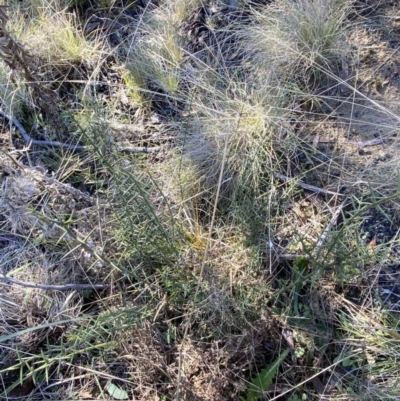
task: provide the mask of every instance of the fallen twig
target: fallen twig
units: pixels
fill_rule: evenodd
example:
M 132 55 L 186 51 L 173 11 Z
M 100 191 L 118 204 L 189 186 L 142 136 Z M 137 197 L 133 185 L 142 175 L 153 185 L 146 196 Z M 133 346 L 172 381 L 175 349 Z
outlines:
M 301 181 L 296 182 L 301 188 L 315 192 L 322 194 L 328 195 L 343 196 L 345 196 L 344 195 L 340 193 L 327 190 L 326 190 L 322 188 L 307 184 Z M 288 177 L 278 173 L 275 173 L 274 176 L 280 180 L 286 182 L 293 180 L 293 178 Z
M 75 145 L 63 143 L 56 141 L 38 140 L 32 139 L 22 125 L 16 118 L 5 113 L 4 111 L 0 110 L 0 115 L 5 118 L 9 120 L 20 132 L 25 142 L 29 144 L 41 146 L 56 147 L 78 151 L 83 151 L 87 148 L 84 146 Z
M 1 302 L 14 307 L 19 308 L 19 305 L 16 304 L 6 299 L 0 297 L 0 304 Z
M 314 135 L 307 138 L 308 141 L 314 143 L 312 144 L 327 143 L 332 143 L 336 141 L 334 138 L 324 137 L 326 136 L 321 136 L 318 134 Z
M 73 290 L 80 290 L 99 289 L 103 289 L 109 286 L 108 285 L 102 284 L 72 284 L 56 285 L 52 285 L 38 284 L 30 282 L 24 282 L 7 276 L 3 274 L 0 274 L 0 280 L 18 285 L 29 288 L 34 288 L 46 290 L 56 290 L 60 291 Z
M 69 144 L 56 141 L 38 140 L 31 138 L 20 122 L 14 117 L 9 115 L 0 109 L 0 116 L 1 116 L 9 120 L 20 132 L 25 142 L 30 145 L 33 145 L 59 148 L 76 151 L 87 151 L 88 147 L 86 146 Z M 151 153 L 159 151 L 163 149 L 163 146 L 151 147 L 131 147 L 128 146 L 124 147 L 118 147 L 118 151 L 133 153 Z
M 317 377 L 313 377 L 311 380 L 312 383 L 316 392 L 319 396 L 318 400 L 319 399 L 321 401 L 327 401 L 331 399 L 330 395 L 329 394 L 330 391 L 327 385 L 326 387 L 321 380 Z
M 279 261 L 292 261 L 296 260 L 300 258 L 307 258 L 307 256 L 303 254 L 295 254 L 285 253 L 283 254 L 279 254 L 278 257 Z
M 384 144 L 383 140 L 381 138 L 377 138 L 375 139 L 364 141 L 349 141 L 348 143 L 352 145 L 359 146 L 357 147 L 373 146 L 381 144 Z
M 315 255 L 319 254 L 320 250 L 325 242 L 329 232 L 330 232 L 332 228 L 336 223 L 338 218 L 342 212 L 344 207 L 348 204 L 349 198 L 350 197 L 346 197 L 334 213 L 332 217 L 317 243 L 316 247 L 315 248 Z
M 71 194 L 78 199 L 82 199 L 95 203 L 97 202 L 96 198 L 90 196 L 89 194 L 85 193 L 69 184 L 62 183 L 53 176 L 47 176 L 46 171 L 42 168 L 37 166 L 32 168 L 23 165 L 16 160 L 11 154 L 4 151 L 0 149 L 0 152 L 4 154 L 19 168 L 26 173 L 30 174 L 30 177 L 35 181 L 47 188 L 51 187 L 56 188 L 57 192 Z
M 282 332 L 282 336 L 286 341 L 289 347 L 292 358 L 292 362 L 294 366 L 297 364 L 297 359 L 295 355 L 295 343 L 293 333 L 293 331 L 289 329 L 285 328 L 283 328 Z
M 151 147 L 131 147 L 127 146 L 125 147 L 118 147 L 118 150 L 122 152 L 137 153 L 152 153 L 160 151 L 161 150 L 165 148 L 161 146 Z

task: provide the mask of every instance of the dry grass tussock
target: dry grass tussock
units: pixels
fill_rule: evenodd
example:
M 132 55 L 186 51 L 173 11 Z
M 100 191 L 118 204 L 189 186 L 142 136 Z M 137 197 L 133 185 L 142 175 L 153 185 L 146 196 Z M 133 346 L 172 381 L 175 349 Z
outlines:
M 36 400 L 81 399 L 293 401 L 313 399 L 394 400 L 400 392 L 398 360 L 400 353 L 399 314 L 399 162 L 398 141 L 400 84 L 396 67 L 400 60 L 390 44 L 399 41 L 394 4 L 345 0 L 251 1 L 197 0 L 147 1 L 25 0 L 0 8 L 0 145 L 0 398 Z

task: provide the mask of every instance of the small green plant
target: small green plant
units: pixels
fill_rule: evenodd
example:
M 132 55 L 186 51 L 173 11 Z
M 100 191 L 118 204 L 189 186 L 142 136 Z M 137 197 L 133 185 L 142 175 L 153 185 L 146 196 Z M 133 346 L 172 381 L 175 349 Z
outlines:
M 246 398 L 243 397 L 239 398 L 243 401 L 258 401 L 260 398 L 260 393 L 266 390 L 273 384 L 273 380 L 277 372 L 279 367 L 282 363 L 289 353 L 289 348 L 288 350 L 283 351 L 281 355 L 272 363 L 267 367 L 261 370 L 258 375 L 254 378 L 248 388 Z
M 126 88 L 126 94 L 129 100 L 129 103 L 134 107 L 142 109 L 150 103 L 150 97 L 146 88 L 144 73 L 137 68 L 133 65 L 130 65 L 121 69 L 122 73 L 122 77 Z
M 108 382 L 105 388 L 107 391 L 114 399 L 119 400 L 124 400 L 129 399 L 128 393 L 116 385 L 110 382 Z

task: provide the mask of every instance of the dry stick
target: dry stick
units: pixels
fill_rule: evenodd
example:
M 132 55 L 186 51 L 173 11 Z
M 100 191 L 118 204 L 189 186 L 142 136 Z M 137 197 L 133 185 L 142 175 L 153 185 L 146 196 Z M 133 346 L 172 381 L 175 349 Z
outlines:
M 16 304 L 6 299 L 0 297 L 0 304 L 1 302 L 17 308 L 19 308 L 19 305 Z
M 330 221 L 325 229 L 322 234 L 318 242 L 317 243 L 315 250 L 315 255 L 318 255 L 327 237 L 333 226 L 342 212 L 344 207 L 348 204 L 349 198 L 350 197 L 346 197 L 343 202 L 342 202 L 334 213 Z
M 118 149 L 118 150 L 122 152 L 137 153 L 152 153 L 157 152 L 165 148 L 163 146 L 149 147 L 130 147 L 126 146 L 126 147 L 119 146 Z
M 332 228 L 349 199 L 347 196 L 342 203 L 335 212 L 327 226 L 321 236 L 316 246 L 316 254 L 318 254 L 327 237 L 328 233 Z M 345 196 L 339 193 L 326 190 L 312 185 L 306 184 L 299 180 L 298 185 L 304 189 L 319 193 L 340 196 Z M 288 182 L 293 179 L 291 178 L 275 172 L 274 176 L 284 182 Z M 281 258 L 285 260 L 295 260 L 300 255 L 283 254 L 285 255 L 280 255 Z
M 343 196 L 345 196 L 343 194 L 336 192 L 329 191 L 322 188 L 307 184 L 301 181 L 296 182 L 301 188 L 315 192 L 322 194 L 328 195 Z M 290 182 L 293 178 L 288 177 L 278 173 L 275 173 L 274 176 L 280 180 L 286 182 Z
M 377 138 L 375 139 L 363 141 L 349 141 L 346 143 L 360 147 L 371 146 L 379 145 L 380 144 L 384 144 L 383 140 L 381 138 Z
M 283 391 L 278 395 L 270 399 L 270 401 L 274 401 L 280 398 L 290 392 L 291 392 L 296 389 L 299 388 L 308 382 L 309 382 L 323 373 L 333 368 L 334 368 L 347 358 L 346 354 L 342 359 L 340 359 L 308 378 L 295 385 L 290 387 L 290 388 Z M 359 354 L 363 351 L 358 351 L 352 356 L 355 356 Z
M 20 122 L 14 117 L 7 114 L 4 111 L 0 110 L 0 115 L 9 120 L 20 132 L 25 142 L 29 144 L 41 146 L 46 146 L 59 147 L 65 149 L 70 149 L 80 151 L 86 150 L 85 146 L 74 145 L 62 143 L 57 141 L 37 140 L 31 138 Z
M 0 149 L 0 152 L 7 156 L 15 165 L 23 171 L 27 171 L 32 172 L 34 169 L 35 173 L 32 177 L 37 183 L 42 184 L 54 185 L 58 187 L 57 189 L 62 189 L 71 194 L 75 197 L 79 199 L 84 199 L 93 203 L 97 203 L 97 200 L 89 195 L 73 187 L 69 184 L 62 183 L 53 176 L 49 177 L 37 168 L 33 168 L 27 167 L 19 163 L 11 154 Z M 0 236 L 0 241 L 4 239 L 6 237 Z
M 0 109 L 0 116 L 1 116 L 9 120 L 20 132 L 25 142 L 29 144 L 40 146 L 44 146 L 55 147 L 69 150 L 80 151 L 87 151 L 88 147 L 80 145 L 76 145 L 63 143 L 57 141 L 39 140 L 32 139 L 19 121 L 14 117 L 9 115 Z M 164 148 L 161 145 L 156 147 L 120 147 L 117 149 L 123 152 L 138 153 L 151 153 L 159 151 Z
M 301 257 L 305 257 L 305 255 L 303 254 L 293 254 L 285 253 L 283 254 L 278 254 L 278 259 L 281 261 L 292 261 L 297 260 Z
M 9 277 L 3 274 L 0 274 L 0 280 L 18 285 L 29 288 L 34 288 L 46 290 L 57 290 L 61 291 L 70 290 L 80 290 L 99 289 L 103 289 L 109 286 L 108 285 L 102 284 L 74 284 L 56 285 L 52 285 L 38 284 L 30 282 L 25 282 L 15 279 Z

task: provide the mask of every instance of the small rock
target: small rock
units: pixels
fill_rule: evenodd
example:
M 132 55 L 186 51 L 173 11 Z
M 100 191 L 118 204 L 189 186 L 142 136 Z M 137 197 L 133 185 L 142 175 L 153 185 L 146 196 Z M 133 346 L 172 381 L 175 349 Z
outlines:
M 157 113 L 153 113 L 153 114 L 150 118 L 150 122 L 153 124 L 160 124 L 161 122 L 161 118 Z

